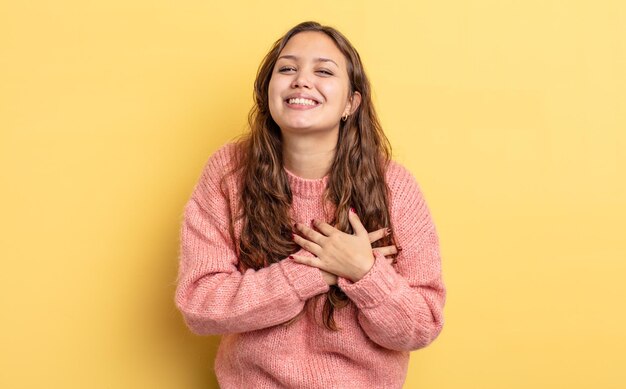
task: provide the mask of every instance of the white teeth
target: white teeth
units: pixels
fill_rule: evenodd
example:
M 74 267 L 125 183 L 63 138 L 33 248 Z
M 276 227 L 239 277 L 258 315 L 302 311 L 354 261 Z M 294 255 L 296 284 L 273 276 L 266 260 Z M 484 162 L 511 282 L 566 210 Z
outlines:
M 309 99 L 299 98 L 292 98 L 287 101 L 291 104 L 309 105 L 313 106 L 316 105 L 315 101 Z

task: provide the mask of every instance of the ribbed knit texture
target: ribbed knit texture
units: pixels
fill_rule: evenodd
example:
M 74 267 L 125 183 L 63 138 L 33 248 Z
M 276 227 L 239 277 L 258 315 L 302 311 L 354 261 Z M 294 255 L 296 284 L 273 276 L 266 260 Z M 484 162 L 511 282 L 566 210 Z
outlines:
M 416 181 L 409 171 L 396 162 L 391 162 L 386 172 L 386 180 L 391 192 L 390 205 L 395 237 L 402 249 L 394 266 L 378 253 L 370 271 L 360 280 L 354 283 L 340 277 L 338 284 L 350 299 L 348 306 L 335 311 L 334 317 L 340 331 L 330 331 L 321 325 L 323 295 L 313 312 L 308 312 L 289 325 L 283 324 L 302 311 L 306 300 L 329 290 L 317 268 L 299 264 L 288 258 L 257 271 L 250 269 L 242 273 L 237 270 L 237 255 L 228 230 L 233 229 L 236 241 L 241 236 L 241 221 L 233 222 L 239 194 L 235 176 L 226 179 L 226 191 L 220 191 L 219 180 L 232 166 L 235 147 L 231 142 L 223 146 L 209 158 L 185 208 L 181 231 L 180 261 L 175 302 L 190 330 L 199 335 L 223 334 L 215 363 L 215 372 L 221 388 L 401 388 L 405 380 L 410 351 L 425 347 L 437 337 L 443 326 L 443 310 L 446 294 L 441 272 L 438 236 L 427 205 Z M 311 219 L 327 220 L 321 198 L 329 178 L 303 179 L 286 170 L 293 196 L 292 221 L 310 224 Z M 297 254 L 312 255 L 301 249 Z

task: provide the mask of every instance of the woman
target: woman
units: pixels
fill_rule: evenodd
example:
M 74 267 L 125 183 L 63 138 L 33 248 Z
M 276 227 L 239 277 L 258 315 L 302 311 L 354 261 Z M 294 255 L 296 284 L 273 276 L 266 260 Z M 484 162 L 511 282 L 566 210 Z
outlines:
M 428 345 L 441 333 L 446 292 L 442 281 L 437 232 L 417 182 L 405 168 L 390 159 L 389 144 L 381 129 L 372 104 L 370 87 L 358 54 L 345 37 L 333 28 L 309 21 L 295 26 L 276 42 L 260 66 L 255 84 L 255 104 L 249 116 L 250 133 L 238 142 L 226 144 L 210 157 L 185 208 L 181 232 L 181 254 L 175 302 L 192 332 L 203 335 L 223 334 L 215 363 L 216 375 L 221 388 L 400 388 L 405 380 L 410 352 Z

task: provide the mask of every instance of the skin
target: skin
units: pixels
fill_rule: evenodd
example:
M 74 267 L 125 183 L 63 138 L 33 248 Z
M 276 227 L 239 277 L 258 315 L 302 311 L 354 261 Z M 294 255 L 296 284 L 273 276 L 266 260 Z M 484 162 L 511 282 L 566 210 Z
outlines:
M 316 179 L 326 176 L 332 163 L 338 138 L 341 116 L 353 114 L 360 104 L 361 96 L 358 91 L 351 93 L 346 59 L 330 37 L 321 32 L 302 32 L 292 37 L 282 50 L 272 72 L 268 90 L 268 99 L 271 116 L 281 129 L 283 140 L 284 167 L 301 178 Z M 379 251 L 384 255 L 396 254 L 396 246 L 389 246 L 372 249 L 371 244 L 390 232 L 384 228 L 368 234 L 355 212 L 349 212 L 349 220 L 356 234 L 347 234 L 322 221 L 313 221 L 314 230 L 298 222 L 295 226 L 294 242 L 317 257 L 316 258 L 293 255 L 294 261 L 318 268 L 329 285 L 337 284 L 337 277 L 343 277 L 353 282 L 360 280 L 371 268 L 375 260 L 373 250 Z M 305 109 L 301 106 L 290 106 L 285 100 L 290 96 L 299 93 L 307 95 L 320 103 L 311 109 Z
M 397 253 L 395 245 L 372 249 L 371 243 L 389 234 L 389 229 L 381 229 L 368 234 L 355 212 L 351 210 L 349 214 L 349 220 L 355 232 L 353 235 L 347 234 L 324 222 L 314 220 L 313 224 L 317 231 L 300 223 L 296 223 L 296 228 L 304 237 L 294 234 L 294 241 L 302 247 L 316 256 L 315 258 L 296 255 L 292 256 L 297 262 L 316 267 L 323 271 L 323 276 L 329 285 L 336 284 L 338 277 L 342 277 L 356 283 L 369 272 L 374 262 L 373 251 L 378 251 L 384 255 L 389 255 Z
M 302 32 L 292 37 L 280 53 L 273 70 L 268 89 L 268 103 L 271 116 L 281 129 L 283 140 L 284 164 L 287 169 L 300 177 L 312 179 L 323 177 L 328 171 L 333 160 L 339 132 L 340 117 L 345 114 L 351 114 L 357 109 L 362 97 L 359 92 L 350 93 L 350 82 L 348 77 L 346 59 L 330 37 L 320 32 Z M 321 103 L 312 109 L 302 110 L 290 108 L 284 99 L 295 93 L 302 93 L 310 96 Z M 324 58 L 332 61 L 319 62 L 316 58 Z

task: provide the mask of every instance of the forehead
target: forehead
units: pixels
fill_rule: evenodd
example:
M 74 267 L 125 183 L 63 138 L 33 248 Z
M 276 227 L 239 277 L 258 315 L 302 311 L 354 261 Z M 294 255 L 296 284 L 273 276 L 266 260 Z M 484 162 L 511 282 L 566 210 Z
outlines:
M 297 56 L 299 60 L 307 61 L 322 57 L 330 59 L 334 61 L 340 66 L 345 68 L 346 62 L 343 54 L 332 39 L 324 33 L 313 31 L 305 31 L 297 34 L 291 37 L 278 56 L 287 55 Z

